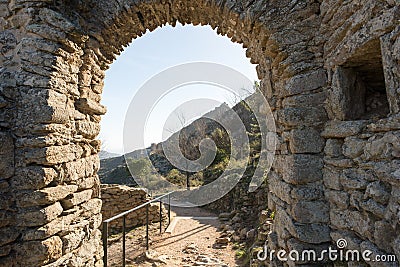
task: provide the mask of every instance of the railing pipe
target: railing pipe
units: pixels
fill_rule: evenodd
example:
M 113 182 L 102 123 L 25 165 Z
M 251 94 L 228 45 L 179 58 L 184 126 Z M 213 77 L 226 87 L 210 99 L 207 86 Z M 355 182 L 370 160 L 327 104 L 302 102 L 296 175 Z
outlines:
M 168 225 L 170 225 L 171 221 L 171 198 L 169 193 L 168 195 Z
M 149 250 L 149 205 L 147 205 L 146 208 L 146 250 Z
M 104 267 L 107 267 L 108 263 L 108 253 L 107 248 L 108 250 L 108 222 L 103 222 L 103 247 L 104 255 L 103 259 L 104 263 Z
M 113 221 L 122 217 L 123 219 L 123 242 L 122 255 L 123 261 L 122 265 L 125 267 L 126 265 L 126 216 L 131 213 L 142 208 L 146 207 L 146 249 L 149 250 L 149 205 L 154 202 L 160 202 L 160 233 L 162 233 L 162 199 L 168 196 L 168 226 L 170 223 L 171 205 L 171 201 L 170 196 L 173 192 L 164 195 L 156 198 L 138 206 L 130 210 L 124 212 L 104 221 L 103 222 L 103 247 L 104 255 L 103 259 L 104 267 L 108 267 L 108 233 L 109 223 Z
M 159 221 L 160 219 L 159 224 L 159 230 L 161 235 L 162 231 L 162 202 L 160 199 L 159 206 Z
M 111 218 L 104 221 L 105 222 L 110 222 L 127 215 L 132 212 L 142 208 L 146 206 L 163 198 L 167 195 L 169 195 L 173 193 L 173 192 L 167 194 L 156 198 L 138 206 L 130 210 L 126 211 Z
M 122 251 L 123 259 L 122 266 L 125 267 L 126 265 L 126 216 L 123 216 L 123 246 Z

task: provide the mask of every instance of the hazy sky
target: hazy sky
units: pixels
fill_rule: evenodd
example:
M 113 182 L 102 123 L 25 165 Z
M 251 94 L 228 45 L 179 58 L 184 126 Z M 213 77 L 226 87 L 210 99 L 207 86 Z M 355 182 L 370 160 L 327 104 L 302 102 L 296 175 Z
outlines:
M 245 55 L 245 51 L 241 45 L 233 43 L 228 37 L 218 35 L 210 26 L 201 26 L 183 25 L 178 24 L 176 27 L 166 26 L 147 33 L 142 37 L 134 40 L 117 59 L 106 73 L 105 84 L 102 102 L 108 109 L 108 113 L 102 117 L 100 139 L 104 144 L 103 149 L 111 152 L 123 154 L 123 132 L 125 116 L 130 102 L 137 91 L 147 80 L 161 71 L 173 66 L 184 63 L 200 61 L 219 63 L 233 68 L 247 76 L 252 81 L 257 80 L 256 68 Z M 200 91 L 198 86 L 187 86 L 162 99 L 151 114 L 145 136 L 146 145 L 162 141 L 162 127 L 165 120 L 187 97 L 194 98 L 209 98 L 221 103 L 226 102 L 232 102 L 232 97 L 226 92 L 215 86 L 203 86 Z

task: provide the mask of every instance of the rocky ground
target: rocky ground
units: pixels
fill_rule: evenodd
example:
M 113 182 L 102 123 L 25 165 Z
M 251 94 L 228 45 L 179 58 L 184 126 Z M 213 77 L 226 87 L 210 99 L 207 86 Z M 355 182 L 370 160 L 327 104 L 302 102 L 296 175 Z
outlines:
M 227 217 L 223 213 L 219 220 L 218 216 L 203 209 L 197 208 L 186 209 L 182 208 L 173 208 L 173 215 L 178 219 L 172 233 L 167 233 L 159 234 L 158 224 L 155 224 L 150 227 L 150 251 L 145 251 L 145 227 L 139 227 L 127 234 L 127 266 L 147 267 L 152 266 L 186 266 L 184 267 L 199 266 L 230 267 L 245 266 L 237 242 L 233 242 L 234 232 L 230 231 L 226 221 Z M 111 236 L 109 243 L 109 266 L 120 266 L 121 262 L 122 254 L 121 250 L 122 246 L 121 235 Z M 221 219 L 226 222 L 221 223 Z

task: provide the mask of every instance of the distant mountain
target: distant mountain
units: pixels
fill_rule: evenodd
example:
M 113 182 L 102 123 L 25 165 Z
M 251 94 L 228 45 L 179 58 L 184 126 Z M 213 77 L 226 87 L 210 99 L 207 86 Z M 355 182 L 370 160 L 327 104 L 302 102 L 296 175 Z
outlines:
M 106 159 L 113 158 L 121 156 L 120 154 L 110 152 L 103 150 L 99 153 L 100 160 Z
M 100 163 L 100 169 L 98 173 L 102 184 L 115 184 L 132 185 L 136 184 L 129 171 L 126 165 L 125 156 L 118 155 L 115 157 L 101 158 Z M 128 153 L 129 158 L 133 158 L 138 159 L 146 157 L 146 149 L 141 149 Z

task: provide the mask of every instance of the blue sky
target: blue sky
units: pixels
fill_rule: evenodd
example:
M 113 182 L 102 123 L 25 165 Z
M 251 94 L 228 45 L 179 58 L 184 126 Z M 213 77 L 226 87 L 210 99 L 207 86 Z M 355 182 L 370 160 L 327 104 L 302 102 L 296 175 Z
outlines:
M 102 117 L 100 139 L 103 143 L 103 149 L 111 152 L 123 154 L 123 131 L 125 115 L 128 109 L 130 102 L 137 91 L 148 79 L 167 68 L 184 63 L 200 61 L 219 63 L 235 69 L 245 75 L 252 81 L 257 80 L 256 68 L 245 55 L 245 50 L 242 45 L 233 43 L 228 37 L 218 35 L 210 26 L 177 25 L 177 27 L 165 26 L 136 39 L 132 42 L 110 67 L 106 74 L 104 91 L 102 97 L 102 104 L 108 107 L 108 113 Z M 154 108 L 155 113 L 151 114 L 145 138 L 147 144 L 158 142 L 162 141 L 162 133 L 163 121 L 186 97 L 197 98 L 207 98 L 222 102 L 232 103 L 232 96 L 216 87 L 210 86 L 199 88 L 195 86 L 188 86 L 175 93 L 167 96 Z

